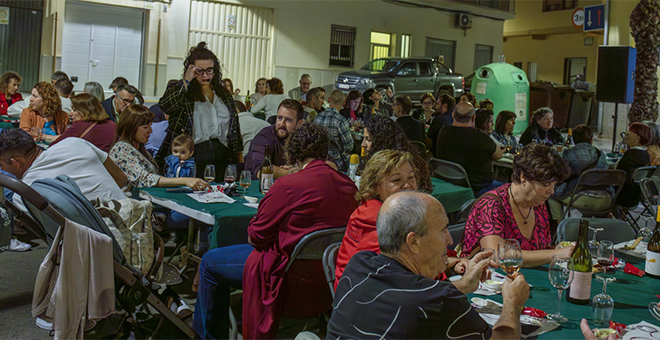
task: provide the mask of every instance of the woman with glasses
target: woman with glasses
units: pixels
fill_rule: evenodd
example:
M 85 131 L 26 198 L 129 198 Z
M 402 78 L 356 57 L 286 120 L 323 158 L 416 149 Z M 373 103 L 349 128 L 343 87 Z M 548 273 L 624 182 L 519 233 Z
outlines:
M 77 137 L 88 141 L 106 153 L 109 152 L 116 139 L 116 124 L 108 118 L 108 115 L 102 107 L 100 102 L 94 95 L 87 93 L 81 93 L 71 98 L 72 108 L 70 113 L 73 123 L 62 133 L 58 139 L 51 143 L 52 146 L 64 139 L 71 137 Z
M 412 112 L 412 117 L 420 121 L 424 122 L 426 126 L 430 125 L 434 112 L 434 108 L 435 98 L 432 93 L 426 93 L 421 96 L 420 101 L 423 107 Z
M 635 170 L 640 167 L 649 165 L 650 161 L 649 154 L 646 147 L 650 142 L 652 138 L 652 131 L 650 127 L 642 123 L 634 123 L 630 125 L 624 141 L 628 146 L 628 149 L 616 165 L 616 169 L 620 169 L 626 171 L 626 180 L 622 189 L 617 199 L 617 203 L 622 206 L 628 208 L 633 208 L 638 205 L 641 197 L 641 190 L 638 184 L 633 181 L 632 176 Z
M 161 145 L 156 157 L 157 168 L 162 169 L 164 165 L 164 158 L 170 153 L 172 140 L 182 133 L 191 136 L 195 144 L 196 176 L 202 178 L 205 167 L 210 164 L 214 165 L 216 170 L 216 181 L 222 181 L 224 177 L 224 171 L 228 164 L 243 162 L 242 152 L 243 146 L 239 123 L 238 114 L 235 108 L 233 96 L 222 84 L 222 78 L 219 61 L 215 54 L 208 49 L 205 42 L 201 42 L 196 46 L 191 48 L 187 57 L 184 61 L 184 76 L 180 81 L 172 82 L 159 102 L 159 106 L 169 117 L 169 126 L 167 135 Z

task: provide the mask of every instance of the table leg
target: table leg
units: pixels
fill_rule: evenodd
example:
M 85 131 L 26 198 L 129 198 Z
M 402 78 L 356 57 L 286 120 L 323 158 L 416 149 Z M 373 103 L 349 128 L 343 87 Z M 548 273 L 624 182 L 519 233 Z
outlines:
M 188 253 L 193 254 L 191 253 L 195 253 L 193 248 L 195 243 L 195 232 L 194 234 L 195 228 L 195 220 L 192 218 L 189 219 L 188 236 Z

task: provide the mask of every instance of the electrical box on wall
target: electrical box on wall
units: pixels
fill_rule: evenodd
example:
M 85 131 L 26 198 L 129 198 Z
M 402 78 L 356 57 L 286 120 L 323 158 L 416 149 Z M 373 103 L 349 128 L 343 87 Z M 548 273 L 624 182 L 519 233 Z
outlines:
M 472 16 L 466 13 L 456 13 L 455 18 L 455 27 L 458 28 L 464 29 L 471 28 L 472 24 Z

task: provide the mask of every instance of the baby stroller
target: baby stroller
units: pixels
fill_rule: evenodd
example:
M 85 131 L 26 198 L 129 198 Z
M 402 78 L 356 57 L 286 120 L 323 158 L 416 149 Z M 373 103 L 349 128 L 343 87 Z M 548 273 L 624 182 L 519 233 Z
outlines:
M 128 265 L 122 251 L 110 230 L 94 207 L 82 194 L 73 180 L 66 176 L 59 176 L 58 178 L 35 181 L 31 187 L 16 179 L 0 174 L 0 186 L 11 190 L 20 195 L 36 226 L 40 229 L 36 234 L 49 244 L 53 242 L 53 237 L 59 228 L 63 228 L 67 220 L 83 225 L 112 239 L 113 267 L 115 284 L 116 310 L 123 310 L 127 312 L 120 321 L 98 322 L 94 328 L 85 332 L 84 338 L 127 338 L 133 333 L 136 338 L 195 338 L 196 334 L 191 327 L 173 312 L 168 304 L 179 297 L 170 289 L 166 289 L 164 294 L 159 295 L 152 290 L 153 279 L 161 264 L 164 254 L 164 247 L 162 239 L 154 234 L 156 254 L 154 263 L 146 276 L 139 270 Z M 5 202 L 11 209 L 11 202 Z

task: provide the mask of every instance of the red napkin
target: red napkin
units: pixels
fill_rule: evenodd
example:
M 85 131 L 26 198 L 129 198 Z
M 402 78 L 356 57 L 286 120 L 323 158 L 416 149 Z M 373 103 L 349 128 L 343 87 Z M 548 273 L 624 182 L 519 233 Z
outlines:
M 618 334 L 617 333 L 617 338 L 619 337 L 618 335 L 622 333 L 623 329 L 627 328 L 626 327 L 626 325 L 612 321 L 610 321 L 609 326 L 609 328 L 616 330 Z
M 636 275 L 640 277 L 642 277 L 645 273 L 646 272 L 634 266 L 627 262 L 624 268 L 624 272 L 629 274 Z
M 534 308 L 530 307 L 524 307 L 522 314 L 523 314 L 535 317 L 542 318 L 546 316 L 548 314 L 547 313 L 539 309 Z

